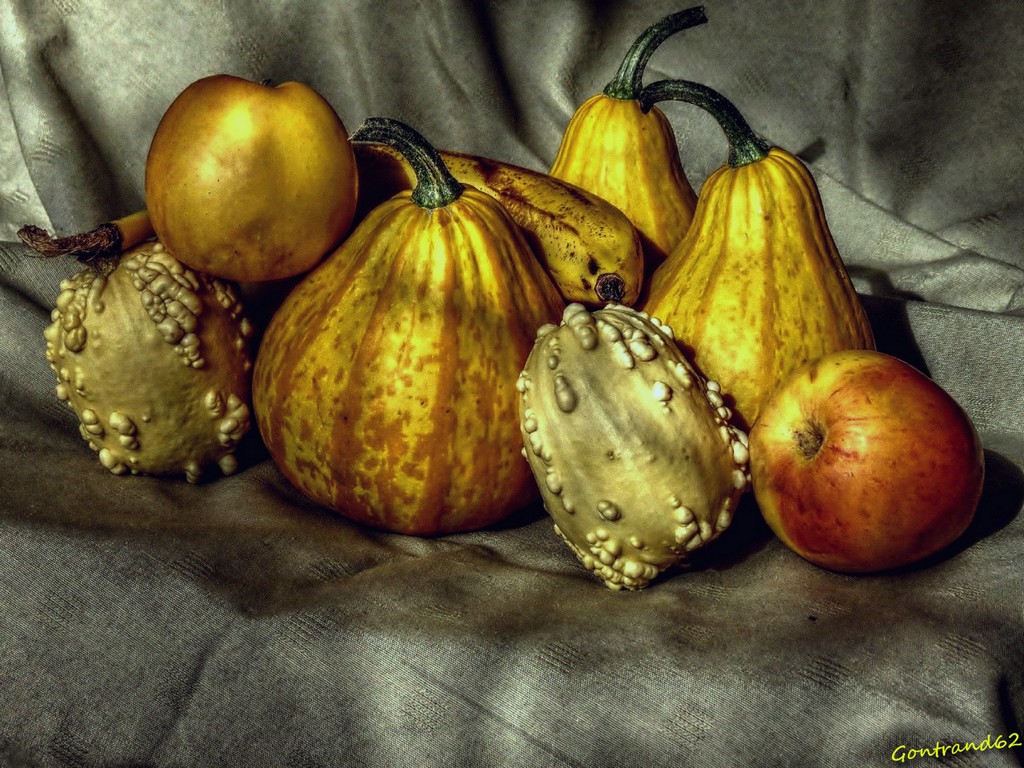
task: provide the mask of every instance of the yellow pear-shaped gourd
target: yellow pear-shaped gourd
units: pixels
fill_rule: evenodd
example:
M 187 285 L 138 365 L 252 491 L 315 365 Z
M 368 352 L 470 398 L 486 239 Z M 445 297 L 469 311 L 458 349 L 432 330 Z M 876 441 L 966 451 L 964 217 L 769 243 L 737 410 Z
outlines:
M 521 454 L 514 383 L 531 349 L 536 327 L 559 317 L 563 304 L 555 287 L 504 208 L 489 195 L 457 182 L 424 137 L 399 121 L 371 117 L 355 135 L 359 140 L 386 142 L 401 148 L 417 170 L 418 184 L 376 207 L 341 245 L 295 287 L 275 313 L 262 340 L 254 372 L 253 397 L 257 425 L 274 461 L 290 481 L 311 499 L 359 523 L 399 533 L 425 535 L 477 529 L 496 522 L 536 498 L 536 487 Z
M 682 166 L 674 131 L 665 114 L 658 107 L 641 104 L 643 70 L 655 49 L 670 35 L 707 21 L 702 7 L 696 7 L 670 15 L 645 30 L 629 49 L 616 75 L 600 94 L 593 95 L 577 108 L 566 127 L 550 173 L 602 197 L 622 210 L 638 230 L 643 245 L 646 271 L 650 274 L 687 231 L 696 205 L 696 196 Z
M 705 180 L 689 232 L 653 274 L 642 308 L 672 326 L 681 342 L 691 348 L 695 364 L 732 395 L 739 424 L 749 430 L 766 398 L 788 373 L 807 362 L 833 350 L 874 347 L 871 327 L 829 230 L 820 196 L 812 175 L 799 159 L 783 149 L 771 147 L 755 135 L 733 104 L 709 87 L 686 81 L 662 81 L 645 87 L 644 100 L 678 99 L 702 106 L 718 120 L 730 142 L 730 160 Z

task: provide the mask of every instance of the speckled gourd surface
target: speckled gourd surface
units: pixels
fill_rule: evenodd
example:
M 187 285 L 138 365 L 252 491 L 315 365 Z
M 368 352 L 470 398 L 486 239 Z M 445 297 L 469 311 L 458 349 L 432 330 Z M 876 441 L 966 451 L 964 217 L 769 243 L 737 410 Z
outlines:
M 649 83 L 640 99 L 646 104 L 672 98 L 700 106 L 718 121 L 729 142 L 729 161 L 706 178 L 689 229 L 664 262 L 653 271 L 645 297 L 636 306 L 668 322 L 691 349 L 693 362 L 702 372 L 720 382 L 732 397 L 738 424 L 748 429 L 754 425 L 764 402 L 780 382 L 802 364 L 835 350 L 874 348 L 872 329 L 828 226 L 822 201 L 812 173 L 796 156 L 757 137 L 737 108 L 726 97 L 701 83 L 677 80 Z
M 521 231 L 531 249 L 551 277 L 565 302 L 578 302 L 591 306 L 600 306 L 611 301 L 631 305 L 638 299 L 644 277 L 644 256 L 639 235 L 629 218 L 617 207 L 598 195 L 550 175 L 508 163 L 463 153 L 439 150 L 438 154 L 456 179 L 489 195 L 502 204 Z M 354 147 L 359 173 L 359 218 L 401 190 L 413 188 L 416 182 L 415 171 L 396 149 L 385 145 L 355 141 Z
M 695 350 L 695 361 L 702 371 L 719 380 L 735 398 L 735 406 L 748 428 L 754 423 L 764 402 L 780 381 L 802 364 L 834 350 L 874 347 L 869 323 L 827 227 L 821 202 L 809 172 L 794 156 L 774 147 L 765 159 L 736 168 L 722 167 L 705 182 L 697 216 L 683 241 L 654 275 L 643 308 L 668 320 Z
M 682 168 L 674 133 L 668 118 L 657 107 L 645 112 L 637 101 L 612 98 L 601 94 L 591 97 L 580 106 L 567 127 L 550 173 L 554 176 L 604 197 L 624 212 L 640 234 L 646 259 L 653 267 L 661 263 L 686 232 L 696 206 L 696 197 Z
M 714 539 L 730 525 L 737 503 L 749 485 L 747 436 L 730 422 L 732 415 L 716 382 L 705 379 L 687 361 L 670 328 L 648 314 L 615 304 L 592 312 L 577 303 L 566 307 L 561 323 L 542 326 L 516 386 L 520 394 L 519 415 L 524 451 L 556 530 L 583 564 L 613 589 L 639 589 L 692 552 Z
M 61 283 L 50 325 L 45 329 L 46 357 L 57 376 L 56 395 L 78 414 L 81 434 L 107 469 L 114 473 L 183 474 L 194 483 L 214 464 L 226 475 L 237 469 L 236 447 L 250 427 L 250 340 L 253 333 L 233 284 L 200 274 L 182 265 L 159 242 L 149 241 L 124 253 L 118 261 L 85 269 Z
M 674 130 L 668 118 L 658 107 L 640 103 L 646 65 L 659 46 L 671 36 L 708 21 L 701 6 L 667 15 L 645 30 L 631 45 L 614 76 L 600 94 L 593 95 L 580 104 L 568 122 L 550 170 L 551 175 L 599 195 L 623 211 L 640 234 L 645 256 L 645 268 L 648 273 L 660 264 L 684 235 L 693 217 L 697 198 L 683 168 Z
M 362 524 L 398 533 L 428 535 L 479 529 L 499 521 L 537 497 L 532 478 L 520 458 L 515 392 L 511 385 L 530 351 L 534 329 L 557 318 L 565 304 L 505 209 L 486 193 L 457 183 L 431 145 L 412 128 L 392 119 L 371 118 L 353 135 L 356 140 L 394 142 L 416 166 L 418 184 L 374 208 L 342 245 L 295 287 L 272 318 L 261 344 L 254 371 L 254 408 L 258 428 L 275 462 L 296 488 L 316 502 Z

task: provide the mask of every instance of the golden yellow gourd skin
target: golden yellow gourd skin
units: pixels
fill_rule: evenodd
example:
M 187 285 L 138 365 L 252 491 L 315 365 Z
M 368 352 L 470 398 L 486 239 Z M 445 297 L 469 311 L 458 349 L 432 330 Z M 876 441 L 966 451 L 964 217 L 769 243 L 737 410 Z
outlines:
M 696 206 L 696 196 L 682 168 L 674 132 L 663 112 L 656 107 L 644 112 L 639 101 L 598 94 L 587 99 L 576 111 L 566 128 L 557 154 L 550 170 L 551 175 L 576 185 L 607 200 L 626 214 L 640 234 L 648 271 L 657 267 L 687 231 Z
M 674 328 L 678 339 L 691 350 L 697 367 L 733 396 L 740 425 L 748 430 L 756 419 L 762 403 L 781 380 L 797 366 L 834 350 L 875 347 L 870 325 L 830 233 L 817 188 L 809 171 L 795 156 L 773 147 L 763 159 L 736 167 L 724 165 L 705 181 L 690 231 L 653 275 L 642 308 Z
M 499 520 L 535 498 L 537 491 L 528 465 L 522 460 L 514 382 L 530 351 L 537 327 L 560 316 L 562 300 L 504 209 L 486 194 L 467 186 L 457 200 L 439 209 L 416 206 L 407 190 L 375 208 L 340 247 L 298 284 L 273 317 L 260 347 L 254 374 L 253 395 L 258 427 L 276 463 L 294 485 L 312 499 L 360 523 L 399 533 L 427 535 L 482 528 Z
M 440 155 L 455 178 L 492 196 L 502 204 L 519 227 L 534 253 L 551 276 L 565 301 L 600 307 L 610 301 L 630 306 L 638 299 L 644 278 L 644 254 L 638 234 L 632 223 L 618 208 L 596 195 L 544 173 L 484 157 L 449 151 L 439 151 Z M 374 207 L 401 190 L 411 188 L 416 182 L 414 171 L 395 148 L 373 143 L 355 143 L 354 148 L 360 180 L 360 191 L 357 220 Z

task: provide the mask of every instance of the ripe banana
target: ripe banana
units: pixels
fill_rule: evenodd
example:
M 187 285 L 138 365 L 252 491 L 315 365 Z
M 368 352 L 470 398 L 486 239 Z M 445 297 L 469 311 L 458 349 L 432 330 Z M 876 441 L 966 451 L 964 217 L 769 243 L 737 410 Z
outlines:
M 616 207 L 595 195 L 544 173 L 483 157 L 450 151 L 440 151 L 440 155 L 454 177 L 460 182 L 485 192 L 503 204 L 524 235 L 531 248 L 555 283 L 565 301 L 597 306 L 612 302 L 629 305 L 638 300 L 643 276 L 643 254 L 639 236 L 629 219 Z M 395 149 L 382 144 L 354 142 L 359 180 L 359 201 L 356 216 L 357 221 L 372 209 L 400 191 L 413 188 L 415 181 L 413 171 Z

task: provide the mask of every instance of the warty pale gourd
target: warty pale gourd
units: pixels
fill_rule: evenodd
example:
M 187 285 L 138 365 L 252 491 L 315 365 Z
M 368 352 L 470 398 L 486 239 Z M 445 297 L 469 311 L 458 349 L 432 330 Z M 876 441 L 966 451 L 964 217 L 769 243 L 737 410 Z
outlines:
M 45 336 L 47 360 L 57 377 L 56 395 L 78 414 L 81 435 L 98 455 L 101 464 L 114 473 L 173 475 L 183 473 L 190 482 L 198 481 L 210 467 L 217 466 L 226 475 L 237 470 L 236 448 L 250 426 L 250 344 L 253 332 L 233 284 L 196 272 L 180 263 L 160 242 L 147 241 L 114 258 L 102 260 L 62 282 Z
M 716 382 L 706 380 L 689 364 L 674 339 L 671 328 L 644 313 L 616 304 L 591 312 L 579 304 L 569 304 L 560 323 L 542 326 L 517 384 L 523 453 L 531 468 L 556 530 L 583 564 L 613 590 L 644 588 L 658 575 L 719 536 L 731 523 L 737 504 L 749 486 L 747 434 L 730 423 L 732 415 Z

